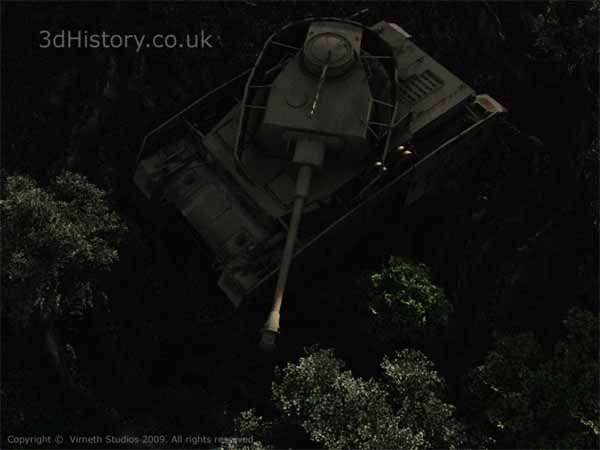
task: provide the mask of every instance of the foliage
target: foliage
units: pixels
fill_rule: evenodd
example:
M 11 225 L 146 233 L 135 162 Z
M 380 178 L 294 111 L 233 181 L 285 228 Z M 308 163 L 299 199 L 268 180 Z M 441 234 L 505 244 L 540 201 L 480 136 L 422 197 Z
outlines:
M 402 424 L 408 425 L 412 430 L 422 430 L 427 448 L 459 448 L 463 440 L 463 433 L 462 426 L 454 417 L 455 407 L 442 401 L 441 398 L 446 388 L 444 381 L 433 368 L 433 363 L 421 352 L 415 350 L 405 349 L 395 354 L 392 358 L 385 356 L 381 365 L 384 372 L 384 379 L 392 404 Z
M 596 227 L 600 226 L 600 203 L 598 197 L 598 178 L 599 168 L 597 163 L 600 159 L 600 137 L 596 131 L 591 143 L 577 156 L 575 168 L 576 168 L 576 178 L 583 184 L 585 195 L 581 196 L 583 200 L 588 202 L 588 209 Z M 593 119 L 598 123 L 598 114 L 596 113 Z
M 532 334 L 526 333 L 501 339 L 482 365 L 474 369 L 471 374 L 471 390 L 479 401 L 478 407 L 484 411 L 483 434 L 487 433 L 495 441 L 504 447 L 573 448 L 598 448 L 600 433 L 598 398 L 598 331 L 596 318 L 589 312 L 572 309 L 564 323 L 567 330 L 567 336 L 558 343 L 551 358 L 545 359 L 541 348 Z
M 270 421 L 266 420 L 261 416 L 257 415 L 255 409 L 251 409 L 246 411 L 241 412 L 234 422 L 233 435 L 240 438 L 240 442 L 235 442 L 227 443 L 222 450 L 234 450 L 240 448 L 251 450 L 266 450 L 274 447 L 267 445 L 255 439 L 260 436 L 261 440 L 266 436 L 268 436 L 271 425 Z
M 301 425 L 306 431 L 314 442 L 323 444 L 327 449 L 338 449 L 353 448 L 361 449 L 390 448 L 422 448 L 423 442 L 421 433 L 414 433 L 402 424 L 394 414 L 385 390 L 374 381 L 354 378 L 350 371 L 343 371 L 344 363 L 335 358 L 331 350 L 316 351 L 309 356 L 301 358 L 297 365 L 289 364 L 280 373 L 281 381 L 273 384 L 273 397 L 278 407 L 288 419 Z
M 532 334 L 526 333 L 517 336 L 505 338 L 499 341 L 496 348 L 487 358 L 485 364 L 476 368 L 471 374 L 472 382 L 472 389 L 477 392 L 480 397 L 486 420 L 491 427 L 500 431 L 509 429 L 514 434 L 524 434 L 523 424 L 528 421 L 530 427 L 536 425 L 529 400 L 528 393 L 523 392 L 522 385 L 530 385 L 533 370 L 540 363 L 541 349 Z M 496 435 L 493 431 L 487 434 Z
M 598 13 L 600 13 L 600 1 L 596 0 L 581 3 L 553 1 L 547 3 L 544 13 L 538 15 L 534 23 L 534 31 L 536 35 L 535 47 L 554 61 L 566 63 L 569 72 L 573 71 L 578 65 L 588 65 L 592 62 L 597 50 L 598 34 Z
M 322 444 L 328 449 L 349 448 L 367 449 L 376 448 L 390 448 L 419 449 L 433 447 L 454 448 L 461 444 L 460 432 L 461 428 L 453 417 L 453 407 L 440 401 L 438 396 L 444 388 L 444 383 L 432 368 L 432 363 L 420 352 L 407 350 L 397 354 L 392 358 L 385 358 L 382 363 L 384 381 L 356 379 L 349 370 L 344 370 L 344 363 L 335 357 L 332 350 L 311 349 L 309 355 L 300 359 L 298 364 L 290 364 L 278 372 L 278 381 L 273 383 L 273 397 L 283 416 L 292 423 L 300 424 L 314 442 Z
M 382 343 L 395 342 L 399 340 L 412 344 L 420 343 L 424 338 L 429 337 L 447 321 L 452 309 L 451 305 L 447 300 L 443 290 L 432 283 L 430 271 L 427 266 L 421 263 L 414 263 L 401 258 L 392 256 L 380 272 L 372 273 L 367 281 L 368 311 L 369 323 L 374 337 Z
M 35 180 L 27 176 L 10 176 L 6 178 L 5 197 L 0 203 L 4 241 L 3 255 L 4 265 L 2 280 L 5 291 L 5 306 L 10 320 L 19 327 L 25 327 L 37 313 L 43 318 L 61 318 L 74 314 L 82 314 L 96 300 L 105 297 L 99 288 L 100 273 L 107 271 L 118 258 L 116 246 L 126 228 L 115 212 L 110 210 L 105 198 L 105 193 L 77 174 L 66 172 L 54 179 L 46 189 L 39 187 Z

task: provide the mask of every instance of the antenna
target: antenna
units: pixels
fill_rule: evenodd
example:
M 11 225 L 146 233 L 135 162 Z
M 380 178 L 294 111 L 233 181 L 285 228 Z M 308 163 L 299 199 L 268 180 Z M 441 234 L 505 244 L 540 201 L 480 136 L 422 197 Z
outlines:
M 368 13 L 369 12 L 369 8 L 365 8 L 351 15 L 346 17 L 346 20 L 355 19 Z
M 322 70 L 317 87 L 315 94 L 314 100 L 312 104 L 311 109 L 308 116 L 312 118 L 316 110 L 317 105 L 321 88 L 322 88 L 324 81 L 326 77 L 326 73 L 330 63 L 332 55 L 331 48 L 328 51 L 327 61 Z

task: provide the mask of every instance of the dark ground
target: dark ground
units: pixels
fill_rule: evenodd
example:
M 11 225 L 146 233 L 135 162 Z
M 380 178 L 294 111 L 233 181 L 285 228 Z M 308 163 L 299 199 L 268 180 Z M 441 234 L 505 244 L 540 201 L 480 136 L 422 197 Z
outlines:
M 25 379 L 19 414 L 11 426 L 21 434 L 69 428 L 88 435 L 103 430 L 220 435 L 229 417 L 244 408 L 260 405 L 269 387 L 272 364 L 255 351 L 256 331 L 242 316 L 234 314 L 187 237 L 144 218 L 132 180 L 135 158 L 144 133 L 206 91 L 248 67 L 268 34 L 291 19 L 314 15 L 348 15 L 365 6 L 351 3 L 316 4 L 210 3 L 185 4 L 123 4 L 3 3 L 2 124 L 3 169 L 8 173 L 26 173 L 45 181 L 68 166 L 109 192 L 113 205 L 126 219 L 131 230 L 110 281 L 110 314 L 102 310 L 63 337 L 73 343 L 81 382 L 92 394 L 91 407 L 57 393 L 47 365 L 28 350 L 32 343 L 11 341 L 3 346 L 3 377 Z M 383 19 L 401 24 L 419 45 L 480 92 L 489 93 L 509 109 L 508 121 L 460 180 L 406 212 L 395 214 L 340 263 L 287 298 L 280 362 L 295 357 L 303 346 L 315 342 L 335 349 L 357 374 L 370 375 L 378 360 L 355 331 L 358 321 L 354 289 L 346 280 L 380 265 L 388 254 L 408 255 L 431 266 L 437 283 L 445 289 L 454 306 L 454 322 L 448 336 L 431 354 L 450 387 L 451 399 L 461 412 L 464 373 L 483 359 L 496 335 L 532 329 L 549 350 L 558 337 L 556 331 L 568 308 L 578 305 L 597 312 L 597 157 L 592 142 L 597 133 L 597 76 L 589 64 L 577 61 L 578 41 L 564 59 L 547 55 L 535 45 L 534 19 L 546 10 L 546 2 L 380 3 L 370 6 L 367 24 Z M 201 28 L 219 38 L 217 47 L 203 50 L 40 49 L 40 30 L 78 29 L 116 33 L 196 33 Z M 574 2 L 565 23 L 574 23 L 587 4 Z M 308 313 L 319 306 L 319 316 Z

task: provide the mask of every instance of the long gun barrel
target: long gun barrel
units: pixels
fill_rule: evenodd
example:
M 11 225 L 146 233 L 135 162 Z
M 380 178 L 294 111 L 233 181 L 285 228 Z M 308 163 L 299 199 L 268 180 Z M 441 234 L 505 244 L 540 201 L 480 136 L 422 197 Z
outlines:
M 295 198 L 286 241 L 283 253 L 272 305 L 270 313 L 262 331 L 262 338 L 260 344 L 261 349 L 267 351 L 274 351 L 276 337 L 279 332 L 280 324 L 280 312 L 290 267 L 294 252 L 294 248 L 305 200 L 309 194 L 313 168 L 322 166 L 324 154 L 324 144 L 318 140 L 302 139 L 297 143 L 294 160 L 301 164 L 296 183 Z

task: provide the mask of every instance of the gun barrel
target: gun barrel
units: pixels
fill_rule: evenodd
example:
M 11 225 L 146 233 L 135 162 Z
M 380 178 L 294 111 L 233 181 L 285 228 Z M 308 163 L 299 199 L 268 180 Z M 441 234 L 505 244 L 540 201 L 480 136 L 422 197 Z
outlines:
M 325 147 L 322 142 L 309 139 L 299 141 L 296 147 L 295 161 L 301 163 L 296 183 L 295 199 L 286 241 L 284 248 L 271 311 L 263 329 L 260 348 L 269 352 L 275 348 L 275 340 L 279 330 L 280 311 L 284 295 L 290 267 L 294 253 L 294 248 L 297 238 L 299 226 L 302 215 L 305 200 L 309 194 L 313 168 L 322 165 Z
M 280 311 L 293 255 L 303 208 L 304 206 L 305 196 L 298 195 L 299 187 L 307 193 L 310 184 L 312 172 L 312 167 L 304 165 L 300 169 L 297 182 L 297 194 L 294 203 L 286 241 L 284 248 L 271 311 L 268 319 L 263 330 L 263 337 L 261 341 L 261 347 L 265 350 L 273 350 L 275 337 L 279 330 L 279 323 Z

